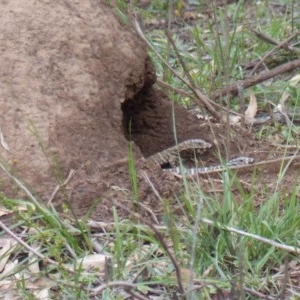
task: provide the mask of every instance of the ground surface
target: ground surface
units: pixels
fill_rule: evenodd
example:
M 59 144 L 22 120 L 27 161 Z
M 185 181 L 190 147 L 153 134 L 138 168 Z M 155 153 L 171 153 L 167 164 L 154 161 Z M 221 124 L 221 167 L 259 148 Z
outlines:
M 78 215 L 82 216 L 95 204 L 92 217 L 106 222 L 112 219 L 112 200 L 127 206 L 132 204 L 133 197 L 128 170 L 128 139 L 135 141 L 134 152 L 139 182 L 139 200 L 158 214 L 162 207 L 152 188 L 145 180 L 145 171 L 161 196 L 172 199 L 182 189 L 182 180 L 176 176 L 163 172 L 160 167 L 146 162 L 143 158 L 174 145 L 174 135 L 172 110 L 174 109 L 177 138 L 179 142 L 191 138 L 202 138 L 215 145 L 212 150 L 203 155 L 202 161 L 205 166 L 219 164 L 219 156 L 233 158 L 241 155 L 254 157 L 257 162 L 282 157 L 285 150 L 276 148 L 269 143 L 255 140 L 252 134 L 238 128 L 230 130 L 230 140 L 226 139 L 227 133 L 224 124 L 202 121 L 177 104 L 173 106 L 166 95 L 152 86 L 156 79 L 155 72 L 145 50 L 144 44 L 115 18 L 108 7 L 100 5 L 96 0 L 86 4 L 67 5 L 65 1 L 43 2 L 27 1 L 20 5 L 19 1 L 11 1 L 9 5 L 1 3 L 2 23 L 6 23 L 0 37 L 3 41 L 1 61 L 2 66 L 0 107 L 3 118 L 1 124 L 4 137 L 10 148 L 10 153 L 2 147 L 1 154 L 14 174 L 23 179 L 42 201 L 47 202 L 56 186 L 64 182 L 72 168 L 76 173 L 51 201 L 59 207 L 63 202 L 70 204 Z M 272 164 L 256 171 L 262 173 L 260 185 L 274 187 L 280 167 Z M 289 169 L 284 178 L 283 186 L 288 186 L 297 180 L 299 171 L 297 166 Z M 15 197 L 23 195 L 5 179 L 2 186 L 9 196 Z M 249 186 L 253 168 L 246 168 L 239 176 Z M 208 176 L 201 175 L 204 189 L 211 189 L 205 183 Z M 128 213 L 120 210 L 120 218 L 128 217 Z M 36 11 L 37 19 L 31 20 L 32 11 Z M 256 185 L 258 197 L 255 201 L 259 202 L 260 187 Z M 124 33 L 120 40 L 120 30 Z M 145 216 L 150 215 L 143 210 Z
M 124 280 L 136 284 L 136 291 L 143 292 L 143 280 L 150 291 L 145 298 L 154 292 L 156 298 L 163 289 L 166 294 L 178 289 L 170 281 L 170 256 L 164 257 L 161 240 L 152 250 L 153 232 L 144 235 L 142 223 L 147 220 L 153 224 L 168 225 L 162 230 L 167 246 L 175 245 L 177 237 L 169 245 L 169 235 L 172 236 L 172 218 L 174 213 L 175 227 L 192 229 L 197 220 L 191 210 L 183 210 L 185 185 L 182 176 L 163 171 L 157 164 L 146 161 L 148 156 L 174 145 L 176 136 L 178 142 L 193 138 L 202 138 L 214 146 L 200 157 L 199 164 L 205 166 L 218 165 L 221 161 L 243 156 L 254 157 L 254 164 L 230 171 L 230 185 L 222 184 L 227 172 L 213 172 L 187 178 L 193 188 L 186 194 L 191 197 L 191 205 L 202 203 L 202 191 L 212 203 L 226 203 L 228 186 L 241 203 L 253 203 L 257 208 L 274 195 L 287 204 L 293 192 L 299 198 L 300 156 L 283 160 L 288 156 L 297 155 L 298 147 L 287 147 L 274 135 L 270 138 L 256 138 L 258 129 L 234 126 L 229 128 L 223 123 L 201 118 L 177 104 L 172 104 L 165 92 L 156 84 L 156 74 L 144 44 L 130 26 L 124 26 L 112 9 L 99 0 L 81 1 L 55 0 L 13 0 L 0 3 L 2 28 L 0 33 L 1 45 L 0 107 L 1 115 L 0 150 L 1 160 L 11 173 L 23 181 L 42 204 L 52 203 L 59 211 L 69 214 L 52 214 L 52 207 L 42 215 L 38 209 L 32 214 L 27 195 L 8 179 L 5 173 L 1 171 L 1 190 L 5 196 L 16 199 L 2 202 L 12 209 L 9 214 L 0 215 L 0 220 L 9 226 L 30 244 L 36 237 L 43 250 L 37 249 L 48 257 L 54 257 L 53 248 L 58 249 L 55 260 L 73 261 L 74 236 L 78 240 L 81 248 L 78 258 L 86 255 L 88 246 L 96 245 L 95 252 L 113 253 L 115 262 L 113 279 Z M 220 267 L 229 270 L 229 275 L 221 279 L 217 272 L 201 264 L 195 277 L 197 284 L 213 279 L 208 292 L 212 299 L 221 298 L 211 293 L 217 288 L 229 297 L 231 284 L 228 280 L 232 273 L 232 288 L 239 271 L 227 246 L 224 258 L 220 256 Z M 283 272 L 266 265 L 258 275 L 245 280 L 245 287 L 251 287 L 251 292 L 259 291 L 268 294 L 270 285 L 274 295 L 284 285 Z M 183 271 L 188 271 L 188 282 L 192 272 L 186 269 L 186 258 L 190 253 L 189 236 L 195 231 L 182 231 L 179 235 L 184 254 L 175 258 Z M 86 279 L 67 270 L 67 282 L 53 292 L 68 294 L 71 281 L 80 283 L 79 292 L 85 292 Z M 95 225 L 85 219 L 79 227 L 83 234 L 77 235 L 69 226 L 71 210 L 63 205 L 70 205 L 77 216 L 91 215 Z M 129 171 L 129 140 L 133 141 L 133 153 L 138 189 L 138 202 L 135 196 L 132 182 L 135 174 Z M 215 262 L 215 241 L 208 227 L 208 237 L 213 247 L 198 247 L 204 256 L 209 253 L 207 266 Z M 289 279 L 296 289 L 300 284 L 296 258 L 285 268 L 290 272 Z M 103 284 L 110 275 L 96 274 L 96 282 L 88 281 L 89 287 Z M 28 255 L 18 248 L 23 254 L 11 255 L 11 260 L 20 259 L 21 268 Z M 28 220 L 34 237 L 24 238 L 24 225 L 28 226 Z M 116 203 L 120 223 L 115 222 L 112 208 Z M 205 246 L 205 238 L 201 229 L 196 239 Z M 122 222 L 125 218 L 138 219 L 132 226 Z M 285 264 L 270 253 L 278 268 Z M 65 236 L 71 236 L 69 249 L 65 250 Z M 135 260 L 151 245 L 150 254 Z M 29 279 L 36 287 L 36 269 Z M 16 220 L 20 216 L 24 222 L 21 229 Z M 166 211 L 166 206 L 172 210 L 169 220 Z M 228 232 L 235 244 L 237 235 Z M 123 265 L 123 261 L 133 262 L 134 266 Z M 245 267 L 245 275 L 249 278 L 250 268 Z M 254 258 L 253 267 L 262 262 Z M 24 215 L 18 199 L 26 208 Z M 39 266 L 47 267 L 46 258 Z M 251 213 L 249 223 L 257 218 Z M 274 286 L 269 282 L 272 277 L 276 279 Z M 123 288 L 122 284 L 116 287 L 116 293 Z M 222 212 L 221 204 L 214 212 Z M 275 231 L 274 240 L 281 240 Z M 203 110 L 202 117 L 208 117 L 208 113 Z M 95 239 L 100 242 L 101 250 L 95 243 Z M 233 214 L 239 214 L 241 205 Z M 227 231 L 220 233 L 226 238 Z M 262 253 L 264 264 L 267 257 Z M 264 215 L 259 219 L 264 223 Z M 239 182 L 231 179 L 236 176 Z M 214 214 L 209 214 L 214 221 Z

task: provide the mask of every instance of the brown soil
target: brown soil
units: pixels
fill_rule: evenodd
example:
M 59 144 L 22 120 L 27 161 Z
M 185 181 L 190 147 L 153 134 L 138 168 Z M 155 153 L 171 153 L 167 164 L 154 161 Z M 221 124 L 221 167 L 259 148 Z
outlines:
M 112 204 L 114 200 L 130 209 L 133 205 L 133 196 L 128 168 L 128 141 L 130 136 L 134 143 L 134 156 L 136 160 L 140 202 L 159 215 L 163 205 L 145 178 L 146 173 L 161 197 L 171 199 L 182 190 L 182 180 L 177 176 L 162 171 L 159 166 L 149 163 L 143 158 L 175 144 L 172 111 L 174 110 L 177 138 L 179 142 L 191 138 L 201 138 L 213 143 L 214 148 L 203 156 L 203 165 L 218 164 L 219 156 L 232 158 L 242 155 L 254 157 L 258 161 L 281 156 L 283 152 L 266 143 L 262 144 L 253 139 L 251 135 L 239 130 L 231 130 L 231 139 L 227 142 L 225 126 L 202 121 L 178 105 L 173 106 L 165 94 L 153 87 L 156 77 L 144 45 L 129 28 L 124 28 L 108 7 L 96 0 L 73 2 L 54 0 L 26 1 L 15 0 L 0 3 L 2 29 L 0 33 L 1 43 L 1 88 L 0 92 L 1 126 L 4 137 L 10 148 L 9 152 L 1 147 L 1 155 L 6 161 L 9 169 L 27 184 L 43 202 L 47 203 L 58 184 L 63 186 L 50 200 L 58 207 L 67 202 L 79 216 L 83 216 L 91 209 L 93 218 L 99 221 L 112 221 Z M 273 187 L 277 180 L 278 166 L 273 164 L 257 171 L 263 174 L 264 184 Z M 24 197 L 23 193 L 3 176 L 2 190 L 10 197 Z M 298 178 L 298 166 L 289 170 L 284 178 L 283 186 L 291 186 Z M 240 173 L 241 180 L 249 184 L 253 170 L 249 168 Z M 62 185 L 72 169 L 76 171 L 66 185 Z M 128 217 L 128 213 L 119 208 L 120 219 Z M 152 216 L 145 208 L 141 213 L 146 217 Z M 203 187 L 209 189 L 204 180 L 210 176 L 202 176 Z M 258 193 L 257 202 L 261 201 Z

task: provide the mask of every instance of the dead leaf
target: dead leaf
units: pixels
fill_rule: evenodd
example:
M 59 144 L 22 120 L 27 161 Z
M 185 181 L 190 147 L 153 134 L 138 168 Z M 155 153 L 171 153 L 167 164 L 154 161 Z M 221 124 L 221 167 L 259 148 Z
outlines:
M 39 264 L 37 257 L 33 252 L 29 252 L 28 261 L 29 261 L 28 268 L 28 269 L 31 273 L 36 274 L 40 273 L 40 269 Z M 36 244 L 34 244 L 30 246 L 39 253 L 40 247 Z
M 5 140 L 4 141 L 4 137 L 0 126 L 0 140 L 2 147 L 8 151 L 10 151 L 9 147 Z
M 252 92 L 250 92 L 250 99 L 248 107 L 246 111 L 245 112 L 245 116 L 246 120 L 251 122 L 255 117 L 257 113 L 257 102 L 255 94 Z
M 50 292 L 49 288 L 45 288 L 47 289 L 43 289 L 37 292 L 34 292 L 34 294 L 36 298 L 37 299 L 41 300 L 45 300 L 50 299 L 50 295 L 49 291 Z
M 8 209 L 2 205 L 0 205 L 0 216 L 6 215 L 13 212 L 13 211 Z
M 3 278 L 10 276 L 10 275 L 15 273 L 13 272 L 18 269 L 17 268 L 19 261 L 17 260 L 13 260 L 15 261 L 11 261 L 6 264 L 4 269 L 2 273 L 1 272 L 1 277 L 0 279 Z
M 0 265 L 0 272 L 2 272 L 6 266 L 10 256 L 10 254 L 14 249 L 14 248 L 17 243 L 14 239 L 10 238 L 2 238 L 0 243 L 2 248 L 0 252 L 0 258 L 1 256 Z

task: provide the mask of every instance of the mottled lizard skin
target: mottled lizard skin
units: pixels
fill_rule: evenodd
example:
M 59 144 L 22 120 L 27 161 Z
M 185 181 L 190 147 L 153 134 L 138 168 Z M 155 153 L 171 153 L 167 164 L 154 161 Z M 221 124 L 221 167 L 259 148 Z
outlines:
M 236 166 L 240 166 L 252 164 L 254 163 L 254 159 L 250 157 L 241 157 L 243 156 L 230 160 L 222 165 L 222 164 L 214 166 L 204 167 L 187 168 L 183 167 L 176 167 L 165 169 L 164 170 L 164 171 L 181 174 L 191 175 L 208 173 L 214 171 L 222 171 Z
M 212 147 L 212 144 L 201 139 L 192 139 L 180 143 L 172 147 L 166 149 L 151 156 L 146 159 L 152 161 L 162 166 L 168 165 L 171 168 L 165 168 L 162 170 L 169 172 L 191 175 L 198 174 L 204 174 L 213 171 L 220 171 L 237 166 L 248 165 L 253 163 L 254 159 L 250 157 L 244 157 L 242 156 L 228 161 L 223 164 L 217 165 L 218 166 L 200 167 L 188 168 L 175 166 L 178 161 L 178 157 L 182 152 L 187 151 L 195 151 L 198 155 L 203 153 Z
M 193 150 L 199 154 L 204 152 L 211 148 L 212 146 L 213 145 L 201 139 L 190 139 L 172 147 L 166 149 L 151 156 L 147 158 L 147 160 L 155 162 L 162 166 L 168 164 L 172 167 L 175 167 L 176 163 L 177 160 L 178 162 L 178 156 L 182 152 L 187 150 L 192 151 L 194 151 Z

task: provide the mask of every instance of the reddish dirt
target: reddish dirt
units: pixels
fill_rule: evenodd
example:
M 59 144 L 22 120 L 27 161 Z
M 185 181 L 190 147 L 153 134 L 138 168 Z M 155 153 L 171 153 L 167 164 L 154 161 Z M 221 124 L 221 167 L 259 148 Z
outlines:
M 109 8 L 96 0 L 71 4 L 67 1 L 16 1 L 0 4 L 2 29 L 0 35 L 2 41 L 0 107 L 2 113 L 1 128 L 11 152 L 1 148 L 1 154 L 11 171 L 25 182 L 41 200 L 47 203 L 56 186 L 62 184 L 72 168 L 76 172 L 53 198 L 52 203 L 58 207 L 67 202 L 78 216 L 84 215 L 91 210 L 93 218 L 99 221 L 112 221 L 112 205 L 114 201 L 124 205 L 129 209 L 134 207 L 133 196 L 128 168 L 128 141 L 130 136 L 134 143 L 134 156 L 136 161 L 139 190 L 139 201 L 157 215 L 162 211 L 163 205 L 145 178 L 146 173 L 161 197 L 171 199 L 182 190 L 182 179 L 162 171 L 159 166 L 149 163 L 142 158 L 174 145 L 172 104 L 164 93 L 153 88 L 156 77 L 144 45 L 131 30 L 122 26 Z M 204 165 L 218 164 L 218 156 L 233 158 L 242 155 L 254 157 L 258 161 L 283 155 L 283 150 L 278 151 L 267 143 L 262 144 L 253 139 L 252 135 L 238 129 L 230 132 L 230 141 L 226 141 L 226 130 L 224 125 L 204 122 L 175 103 L 176 134 L 179 142 L 191 138 L 201 138 L 211 142 L 215 146 L 202 157 Z M 262 171 L 264 183 L 274 188 L 279 168 L 273 164 Z M 23 193 L 3 177 L 2 189 L 10 197 L 24 197 Z M 298 178 L 298 167 L 294 167 L 285 175 L 283 186 L 291 186 Z M 250 168 L 240 174 L 241 180 L 250 184 L 252 169 Z M 128 212 L 118 209 L 120 218 L 128 218 Z M 142 209 L 142 215 L 151 218 L 150 210 Z M 203 188 L 212 189 L 204 183 L 208 176 L 202 176 Z M 127 132 L 131 121 L 131 133 Z

